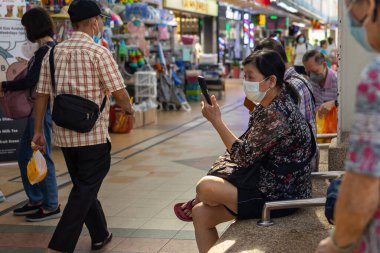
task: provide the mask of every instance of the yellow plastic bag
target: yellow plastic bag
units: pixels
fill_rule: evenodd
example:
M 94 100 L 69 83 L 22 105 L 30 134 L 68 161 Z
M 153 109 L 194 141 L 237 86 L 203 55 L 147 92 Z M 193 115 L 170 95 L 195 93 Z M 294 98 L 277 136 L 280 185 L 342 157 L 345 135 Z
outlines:
M 27 166 L 27 176 L 29 181 L 31 185 L 33 185 L 40 182 L 45 179 L 47 172 L 47 167 L 45 158 L 39 150 L 33 152 L 33 155 Z

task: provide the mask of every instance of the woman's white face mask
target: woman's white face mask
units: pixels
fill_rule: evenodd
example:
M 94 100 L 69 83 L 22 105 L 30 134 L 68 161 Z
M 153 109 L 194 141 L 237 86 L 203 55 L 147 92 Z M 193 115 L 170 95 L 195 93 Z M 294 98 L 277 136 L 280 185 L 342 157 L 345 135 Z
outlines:
M 246 97 L 256 105 L 259 105 L 267 93 L 270 88 L 263 92 L 260 91 L 260 83 L 261 83 L 269 78 L 268 77 L 259 82 L 253 82 L 245 80 L 243 80 L 243 86 Z

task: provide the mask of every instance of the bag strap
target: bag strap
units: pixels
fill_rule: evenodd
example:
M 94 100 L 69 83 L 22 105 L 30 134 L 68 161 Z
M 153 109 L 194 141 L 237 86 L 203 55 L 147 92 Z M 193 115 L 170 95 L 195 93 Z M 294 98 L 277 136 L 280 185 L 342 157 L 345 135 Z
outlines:
M 312 91 L 303 78 L 300 77 L 296 75 L 294 75 L 290 77 L 285 80 L 285 81 L 289 82 L 289 80 L 291 80 L 293 78 L 300 80 L 306 87 L 308 90 L 311 96 L 311 98 L 314 103 L 315 106 L 316 101 L 314 95 Z
M 53 94 L 56 95 L 57 93 L 57 87 L 55 77 L 54 59 L 54 50 L 56 45 L 54 45 L 51 49 L 50 51 L 49 60 L 50 69 L 51 81 L 53 89 Z M 99 111 L 99 115 L 104 109 L 106 104 L 107 98 L 105 94 Z
M 51 46 L 49 57 L 50 73 L 51 77 L 51 81 L 53 89 L 53 94 L 56 95 L 56 83 L 55 76 L 54 59 L 54 54 L 55 44 L 52 48 Z

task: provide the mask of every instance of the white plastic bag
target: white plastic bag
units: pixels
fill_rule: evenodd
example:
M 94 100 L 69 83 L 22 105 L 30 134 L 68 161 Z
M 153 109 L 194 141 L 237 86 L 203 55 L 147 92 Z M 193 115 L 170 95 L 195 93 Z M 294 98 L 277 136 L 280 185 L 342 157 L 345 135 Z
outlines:
M 31 185 L 33 185 L 40 182 L 45 179 L 47 172 L 47 166 L 45 158 L 39 150 L 33 152 L 33 155 L 27 166 L 27 176 L 29 181 Z

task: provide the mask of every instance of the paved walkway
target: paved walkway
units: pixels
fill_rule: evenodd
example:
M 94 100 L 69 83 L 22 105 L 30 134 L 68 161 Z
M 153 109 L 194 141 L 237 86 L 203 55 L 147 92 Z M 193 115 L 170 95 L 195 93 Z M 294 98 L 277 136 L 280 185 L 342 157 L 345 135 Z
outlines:
M 196 181 L 204 175 L 217 157 L 225 151 L 224 146 L 217 134 L 209 123 L 201 116 L 199 103 L 192 103 L 193 110 L 189 113 L 173 111 L 169 112 L 158 112 L 158 124 L 134 130 L 130 134 L 112 135 L 112 166 L 99 194 L 104 209 L 107 217 L 108 225 L 115 236 L 104 252 L 197 252 L 194 236 L 194 229 L 192 223 L 185 223 L 177 219 L 173 212 L 173 205 L 178 202 L 186 201 L 194 197 Z M 0 188 L 7 197 L 7 201 L 0 204 L 0 252 L 43 252 L 47 245 L 58 221 L 52 220 L 36 223 L 25 222 L 23 217 L 12 216 L 12 210 L 16 207 L 25 203 L 26 197 L 23 191 L 17 165 L 0 165 Z M 227 90 L 225 99 L 219 102 L 223 110 L 223 118 L 233 131 L 237 134 L 241 134 L 246 128 L 248 119 L 248 111 L 242 106 L 243 96 L 242 88 L 240 82 L 230 82 L 226 84 Z M 71 184 L 62 155 L 59 149 L 55 149 L 53 155 L 56 166 L 59 185 L 59 194 L 60 204 L 64 207 L 71 188 Z M 90 239 L 85 228 L 77 246 L 76 252 L 90 252 Z M 221 234 L 230 223 L 225 223 L 218 226 L 218 230 Z

